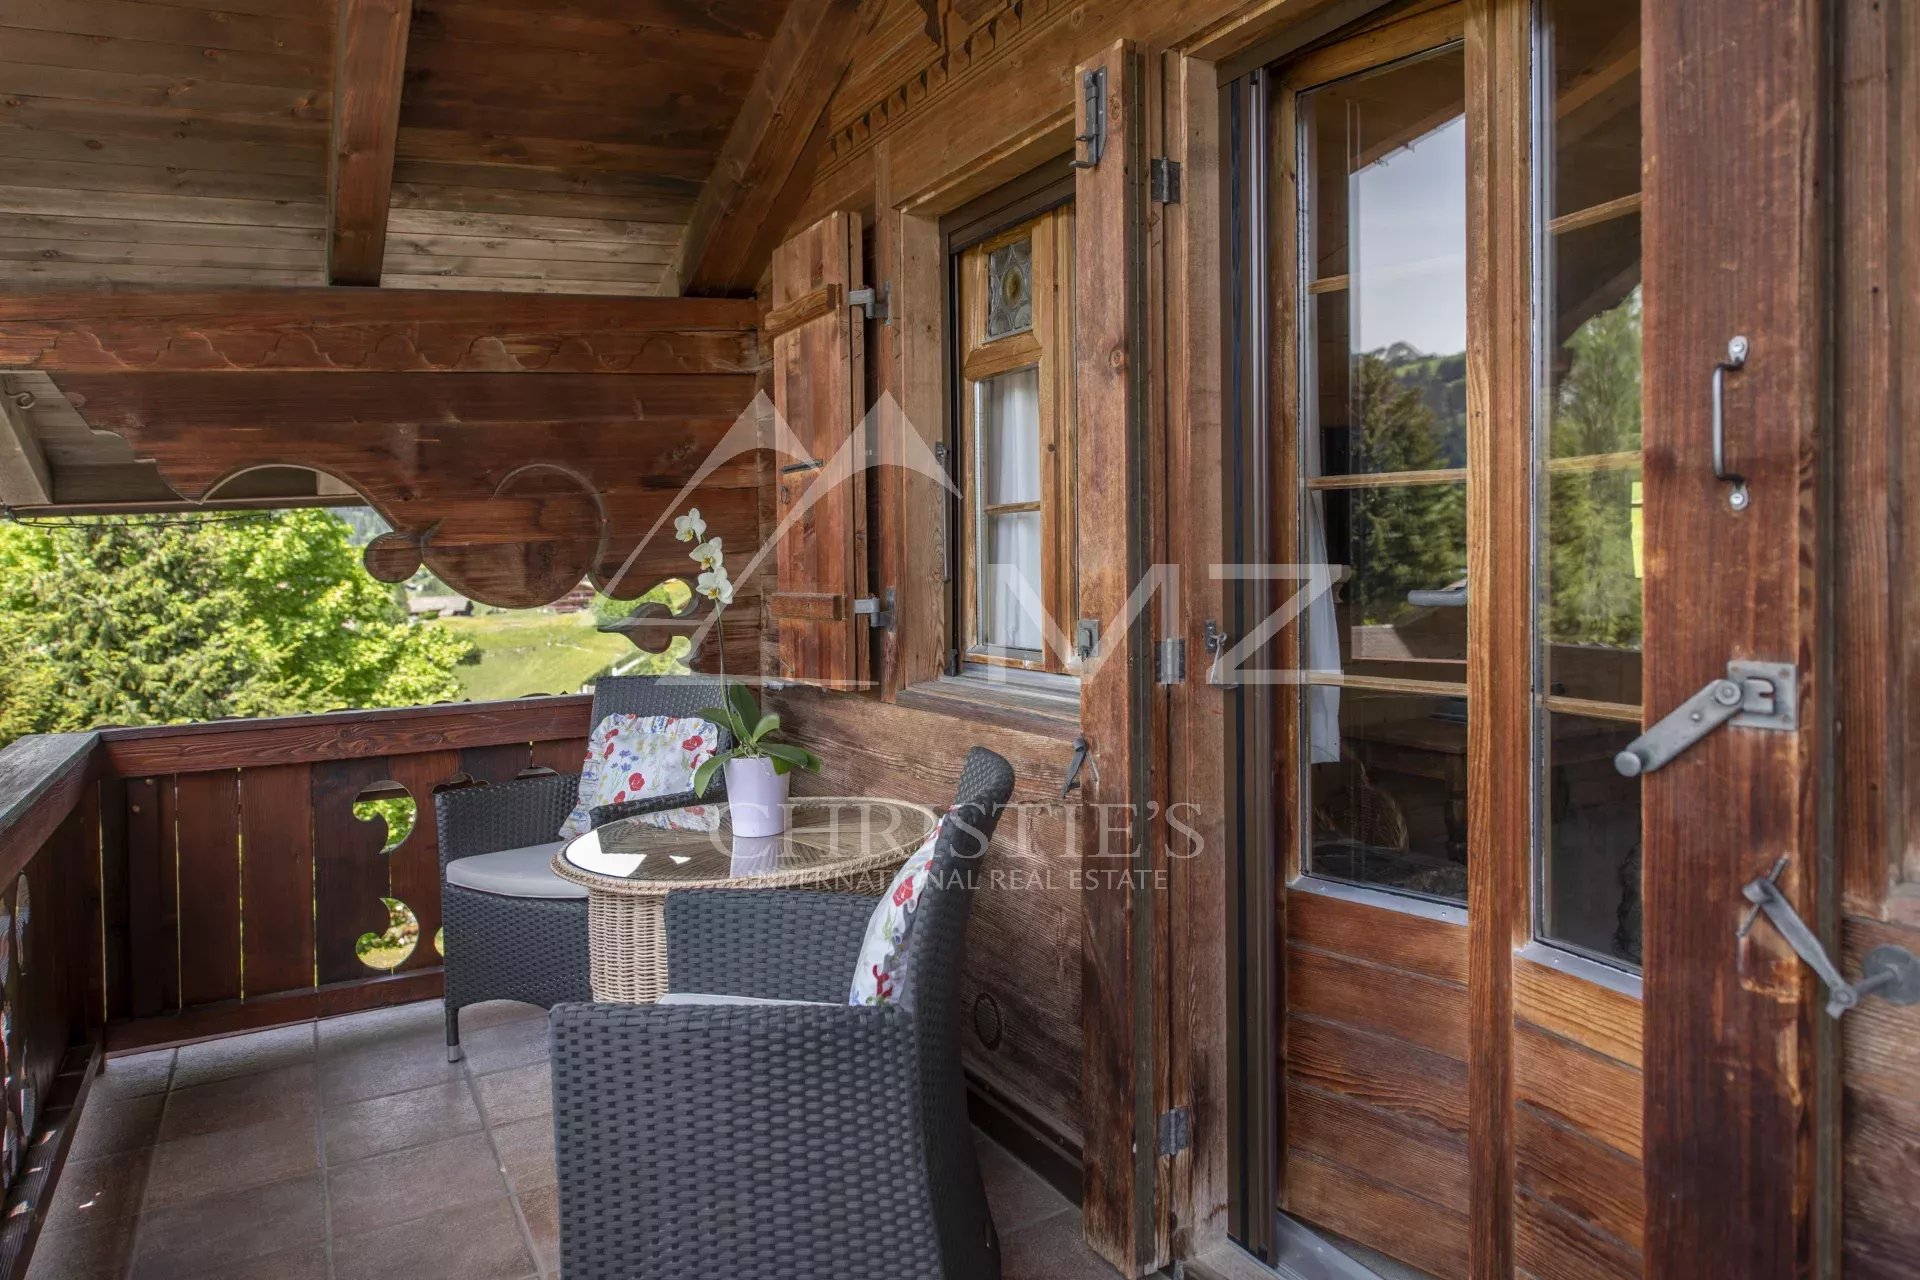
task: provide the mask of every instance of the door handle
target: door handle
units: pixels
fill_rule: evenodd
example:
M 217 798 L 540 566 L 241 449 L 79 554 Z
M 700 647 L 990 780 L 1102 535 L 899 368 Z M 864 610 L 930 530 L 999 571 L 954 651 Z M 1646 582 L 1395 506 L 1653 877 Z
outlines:
M 1749 341 L 1744 335 L 1737 335 L 1729 341 L 1726 358 L 1716 363 L 1712 376 L 1712 462 L 1715 479 L 1735 485 L 1728 499 L 1731 508 L 1737 511 L 1744 510 L 1748 505 L 1750 497 L 1744 476 L 1728 470 L 1726 460 L 1724 410 L 1724 385 L 1726 373 L 1744 368 L 1749 352 Z

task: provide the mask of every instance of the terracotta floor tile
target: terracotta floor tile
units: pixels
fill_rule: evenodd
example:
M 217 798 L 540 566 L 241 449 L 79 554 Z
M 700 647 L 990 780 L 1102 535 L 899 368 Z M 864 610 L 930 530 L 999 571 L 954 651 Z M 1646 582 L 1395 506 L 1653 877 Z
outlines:
M 324 1105 L 330 1108 L 391 1094 L 407 1092 L 463 1078 L 463 1066 L 447 1062 L 443 1043 L 428 1039 L 365 1047 L 341 1054 L 320 1058 L 320 1089 Z
M 317 1104 L 314 1066 L 302 1064 L 173 1091 L 168 1096 L 159 1136 L 161 1142 L 272 1121 L 314 1120 Z
M 135 1222 L 131 1217 L 104 1221 L 88 1221 L 67 1229 L 43 1231 L 36 1244 L 29 1270 L 30 1280 L 121 1280 L 131 1257 Z
M 142 1213 L 130 1280 L 184 1280 L 292 1250 L 325 1242 L 323 1194 L 318 1174 Z
M 316 1055 L 313 1024 L 300 1024 L 295 1026 L 275 1029 L 187 1046 L 179 1049 L 171 1087 L 176 1090 L 305 1063 Z
M 560 1255 L 557 1187 L 551 1185 L 521 1193 L 516 1196 L 536 1253 L 536 1259 L 544 1275 L 558 1275 L 560 1268 Z
M 146 1187 L 146 1205 L 149 1209 L 222 1195 L 312 1172 L 319 1167 L 317 1127 L 312 1117 L 306 1116 L 222 1129 L 161 1143 L 152 1150 L 152 1168 Z
M 504 1196 L 361 1234 L 339 1236 L 334 1246 L 334 1273 L 336 1280 L 387 1280 L 401 1274 L 409 1280 L 520 1280 L 537 1274 L 537 1266 L 528 1249 L 510 1200 Z
M 1081 1214 L 1071 1213 L 1054 1216 L 1023 1230 L 1002 1236 L 1002 1280 L 1115 1280 L 1119 1276 L 1083 1242 Z
M 468 1081 L 457 1078 L 425 1088 L 377 1097 L 327 1110 L 323 1114 L 325 1158 L 332 1167 L 482 1129 L 483 1122 Z
M 329 1280 L 327 1249 L 323 1243 L 276 1253 L 197 1275 L 193 1280 Z
M 151 1145 L 157 1140 L 166 1099 L 163 1093 L 120 1098 L 90 1093 L 81 1115 L 80 1125 L 69 1153 L 70 1161 L 134 1150 Z
M 508 1192 L 486 1133 L 475 1133 L 330 1169 L 328 1176 L 333 1229 L 337 1237 L 359 1234 L 470 1203 L 501 1198 Z
M 175 1056 L 174 1050 L 164 1050 L 109 1059 L 90 1088 L 90 1099 L 121 1098 L 163 1093 L 168 1087 Z
M 554 1125 L 551 1116 L 540 1116 L 493 1128 L 492 1135 L 509 1182 L 516 1192 L 530 1191 L 556 1182 Z
M 139 1211 L 147 1184 L 152 1149 L 143 1148 L 130 1152 L 78 1160 L 70 1158 L 62 1171 L 44 1229 L 57 1231 L 120 1218 L 131 1218 Z
M 548 1032 L 546 1020 L 521 1018 L 493 1026 L 469 1029 L 463 1023 L 462 1046 L 469 1070 L 476 1076 L 545 1061 L 548 1056 Z
M 477 1077 L 474 1081 L 488 1124 L 499 1125 L 552 1113 L 550 1065 L 542 1061 L 496 1073 Z
M 1072 1203 L 1037 1174 L 992 1140 L 976 1135 L 976 1142 L 991 1215 L 998 1231 L 1004 1237 L 1049 1217 L 1073 1209 Z

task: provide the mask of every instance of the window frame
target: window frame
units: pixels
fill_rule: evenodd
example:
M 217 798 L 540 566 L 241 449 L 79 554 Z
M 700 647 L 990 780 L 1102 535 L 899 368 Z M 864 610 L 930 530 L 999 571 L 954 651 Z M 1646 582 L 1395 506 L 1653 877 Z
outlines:
M 1073 491 L 1076 467 L 1075 398 L 1072 337 L 1074 180 L 1069 157 L 1065 157 L 959 210 L 941 225 L 948 278 L 948 382 L 947 463 L 958 494 L 948 494 L 946 548 L 949 630 L 948 674 L 1066 689 L 1077 686 L 1073 655 L 1050 653 L 1043 635 L 1041 650 L 1007 650 L 978 643 L 977 572 L 980 525 L 975 388 L 983 378 L 1040 365 L 1043 448 L 1050 446 L 1053 465 L 1041 467 L 1042 597 L 1054 625 L 1069 644 L 1077 614 L 1077 576 L 1073 572 L 1078 529 Z M 985 263 L 992 249 L 1034 235 L 1034 323 L 1030 330 L 986 340 Z M 1055 282 L 1043 304 L 1041 285 L 1044 258 L 1050 258 Z M 1040 233 L 1050 233 L 1049 252 L 1043 255 Z

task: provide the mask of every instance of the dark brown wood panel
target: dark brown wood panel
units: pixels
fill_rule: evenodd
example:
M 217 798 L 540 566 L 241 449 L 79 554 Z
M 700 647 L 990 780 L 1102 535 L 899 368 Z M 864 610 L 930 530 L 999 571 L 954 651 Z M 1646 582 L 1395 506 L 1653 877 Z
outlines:
M 440 957 L 433 943 L 441 924 L 441 886 L 437 822 L 435 818 L 434 791 L 463 773 L 463 752 L 442 751 L 391 758 L 387 776 L 405 789 L 416 805 L 414 826 L 406 840 L 388 854 L 391 895 L 412 909 L 419 925 L 418 943 L 401 967 L 408 970 L 439 966 Z M 524 759 L 526 749 L 516 744 L 511 748 L 516 759 Z
M 1077 503 L 1080 609 L 1103 625 L 1097 660 L 1082 675 L 1082 725 L 1092 757 L 1081 791 L 1089 806 L 1083 860 L 1083 1092 L 1086 1144 L 1084 1202 L 1086 1240 L 1106 1261 L 1131 1274 L 1153 1269 L 1167 1260 L 1155 1143 L 1149 1120 L 1162 1100 L 1156 1046 L 1164 1035 L 1164 1006 L 1158 1005 L 1156 893 L 1134 890 L 1134 878 L 1155 866 L 1146 808 L 1153 785 L 1145 725 L 1151 697 L 1148 619 L 1126 616 L 1126 603 L 1148 572 L 1152 543 L 1149 477 L 1159 470 L 1147 454 L 1152 410 L 1148 394 L 1146 171 L 1149 79 L 1140 51 L 1122 40 L 1075 67 L 1075 79 L 1099 69 L 1107 84 L 1107 148 L 1097 167 L 1079 169 L 1076 181 L 1074 324 L 1078 480 Z
M 172 818 L 172 776 L 128 778 L 125 789 L 126 809 L 125 829 L 129 915 L 128 928 L 131 985 L 127 1007 L 133 1018 L 153 1016 L 179 1007 L 175 865 L 169 832 Z
M 1376 1109 L 1349 1097 L 1296 1082 L 1288 1087 L 1285 1106 L 1287 1147 L 1327 1163 L 1363 1172 L 1369 1177 L 1463 1215 L 1467 1212 L 1469 1183 L 1466 1145 L 1459 1135 L 1417 1118 Z
M 389 917 L 381 901 L 389 892 L 389 868 L 382 850 L 386 830 L 380 823 L 362 821 L 353 814 L 354 801 L 367 788 L 388 779 L 389 761 L 376 758 L 321 763 L 311 768 L 315 874 L 316 964 L 320 984 L 327 985 L 371 977 L 373 972 L 356 956 L 355 943 L 364 934 L 385 932 Z
M 311 767 L 305 763 L 248 768 L 241 772 L 239 785 L 244 994 L 249 998 L 309 988 L 315 984 L 314 895 L 314 862 Z
M 339 36 L 333 72 L 333 108 L 328 189 L 329 201 L 328 277 L 332 284 L 378 286 L 384 259 L 412 0 L 335 0 Z
M 1581 1223 L 1629 1248 L 1637 1255 L 1643 1240 L 1645 1216 L 1642 1167 L 1639 1162 L 1545 1114 L 1524 1101 L 1515 1108 L 1516 1185 L 1521 1195 L 1561 1210 Z
M 1468 1057 L 1467 992 L 1465 986 L 1428 979 L 1373 963 L 1297 945 L 1287 947 L 1286 987 L 1288 1011 L 1341 1021 L 1361 1030 L 1394 1037 L 1463 1061 Z
M 1587 1228 L 1581 1222 L 1551 1206 L 1521 1194 L 1516 1204 L 1514 1253 L 1518 1273 L 1534 1280 L 1639 1280 L 1643 1274 L 1639 1256 L 1630 1249 Z
M 239 998 L 241 994 L 241 865 L 238 773 L 231 771 L 184 775 L 175 780 L 175 833 L 179 895 L 180 1001 L 188 1006 Z
M 1571 1042 L 1522 1024 L 1513 1031 L 1516 1098 L 1550 1117 L 1597 1140 L 1636 1160 L 1642 1157 L 1642 1081 L 1640 1073 Z
M 1284 1171 L 1288 1210 L 1294 1214 L 1389 1254 L 1442 1280 L 1459 1280 L 1468 1274 L 1466 1216 L 1368 1179 L 1362 1174 L 1297 1153 L 1289 1152 Z
M 843 300 L 863 283 L 861 218 L 835 213 L 779 246 L 773 262 L 773 314 L 789 309 L 804 317 L 773 338 L 773 400 L 787 427 L 775 449 L 779 527 L 775 591 L 770 602 L 779 633 L 778 677 L 835 688 L 862 688 L 868 676 L 866 620 L 853 615 L 853 598 L 865 594 L 866 530 L 864 421 L 866 399 L 865 332 Z M 840 306 L 793 309 L 804 299 L 822 293 L 841 300 Z
M 1392 911 L 1319 893 L 1302 891 L 1287 894 L 1288 939 L 1320 950 L 1365 958 L 1369 961 L 1462 986 L 1466 983 L 1467 931 L 1459 925 L 1406 912 Z
M 582 771 L 587 749 L 587 738 L 581 737 L 533 742 L 531 754 L 531 768 L 548 768 L 558 773 L 577 774 Z
M 150 728 L 105 730 L 101 735 L 110 768 L 123 777 L 163 771 L 185 773 L 409 754 L 416 752 L 584 737 L 592 700 L 582 694 L 491 703 L 473 703 Z
M 1800 671 L 1800 732 L 1718 732 L 1643 782 L 1646 1037 L 1647 1272 L 1654 1277 L 1789 1278 L 1815 1269 L 1817 1136 L 1833 1131 L 1816 1082 L 1819 983 L 1774 929 L 1763 924 L 1740 937 L 1744 883 L 1791 856 L 1779 888 L 1804 919 L 1819 921 L 1819 734 L 1835 712 L 1820 675 L 1828 655 L 1814 615 L 1824 582 L 1823 464 L 1826 227 L 1829 10 L 1818 5 L 1762 9 L 1733 0 L 1700 0 L 1684 5 L 1644 6 L 1645 705 L 1655 717 L 1686 700 L 1736 656 L 1795 663 Z M 1730 381 L 1725 405 L 1729 467 L 1745 476 L 1752 502 L 1737 512 L 1712 469 L 1709 375 L 1736 333 L 1750 340 L 1748 364 Z
M 1638 998 L 1524 958 L 1514 959 L 1515 1017 L 1639 1070 L 1642 1060 L 1642 1004 Z
M 1293 1015 L 1287 1019 L 1285 1069 L 1290 1080 L 1349 1097 L 1377 1109 L 1422 1120 L 1458 1136 L 1467 1133 L 1466 1063 L 1393 1037 L 1380 1036 L 1321 1019 Z

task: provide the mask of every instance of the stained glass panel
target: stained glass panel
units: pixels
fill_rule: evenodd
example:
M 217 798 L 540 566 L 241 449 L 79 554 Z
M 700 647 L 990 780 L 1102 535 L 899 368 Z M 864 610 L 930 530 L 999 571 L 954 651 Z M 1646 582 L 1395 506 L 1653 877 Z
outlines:
M 1033 263 L 1031 238 L 1025 238 L 991 251 L 988 260 L 988 307 L 985 336 L 991 340 L 1031 330 L 1033 323 Z

